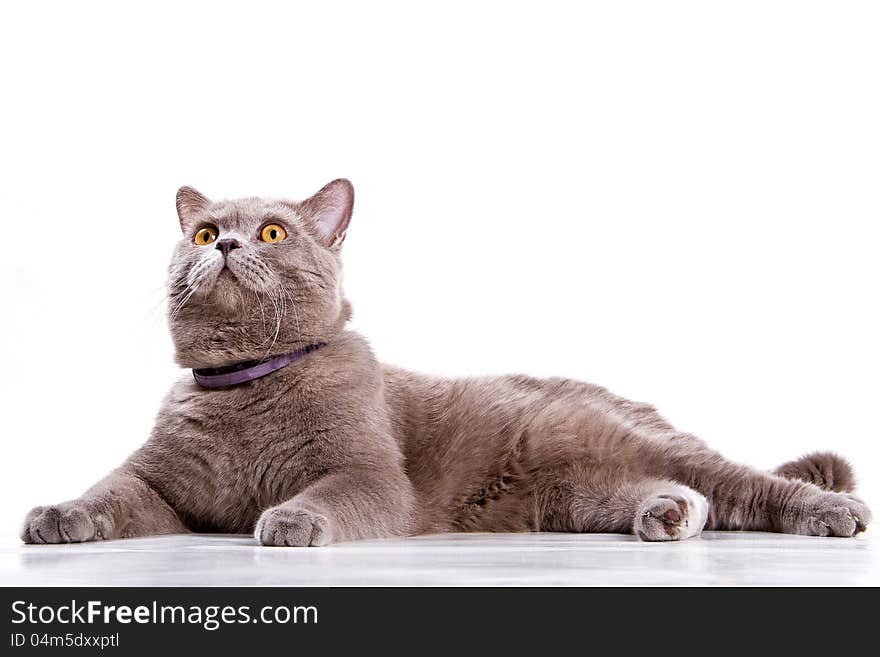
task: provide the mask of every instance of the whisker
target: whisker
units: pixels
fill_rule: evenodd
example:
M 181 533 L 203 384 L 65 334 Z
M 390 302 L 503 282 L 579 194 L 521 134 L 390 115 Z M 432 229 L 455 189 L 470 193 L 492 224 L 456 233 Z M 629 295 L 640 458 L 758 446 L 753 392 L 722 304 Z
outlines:
M 169 315 L 170 321 L 173 321 L 179 314 L 182 310 L 185 305 L 192 297 L 198 289 L 199 285 L 197 285 L 190 288 L 190 291 L 186 295 L 175 307 Z

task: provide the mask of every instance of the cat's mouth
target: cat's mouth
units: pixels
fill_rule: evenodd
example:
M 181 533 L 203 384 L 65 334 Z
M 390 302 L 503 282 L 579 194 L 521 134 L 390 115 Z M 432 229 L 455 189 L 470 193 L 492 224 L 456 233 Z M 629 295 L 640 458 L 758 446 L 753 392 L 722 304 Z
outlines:
M 212 287 L 222 293 L 242 292 L 246 291 L 259 293 L 265 291 L 265 282 L 253 272 L 251 268 L 246 263 L 227 257 L 215 278 Z
M 189 273 L 188 290 L 202 298 L 209 298 L 229 306 L 236 306 L 242 303 L 248 293 L 265 293 L 272 285 L 271 276 L 266 267 L 252 257 L 239 258 L 214 251 L 193 266 Z
M 212 291 L 222 292 L 230 292 L 234 290 L 247 287 L 245 283 L 227 263 L 220 269 L 213 282 L 212 287 Z

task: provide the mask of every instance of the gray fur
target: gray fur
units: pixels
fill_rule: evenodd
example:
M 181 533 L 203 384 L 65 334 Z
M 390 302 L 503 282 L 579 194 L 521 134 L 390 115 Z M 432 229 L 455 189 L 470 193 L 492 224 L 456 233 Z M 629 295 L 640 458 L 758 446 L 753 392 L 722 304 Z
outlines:
M 852 492 L 856 486 L 855 476 L 851 465 L 844 459 L 836 454 L 823 452 L 813 452 L 793 461 L 788 462 L 776 468 L 775 473 L 786 477 L 800 479 L 815 484 L 824 489 L 840 492 Z
M 364 338 L 345 329 L 351 310 L 340 288 L 340 249 L 351 214 L 353 194 L 349 181 L 337 180 L 303 203 L 253 198 L 214 203 L 189 187 L 178 191 L 177 207 L 183 235 L 169 269 L 169 322 L 179 364 L 189 368 L 220 366 L 287 352 L 322 341 L 326 346 L 269 376 L 228 389 L 201 390 L 188 375 L 175 384 L 163 403 L 150 439 L 119 468 L 75 500 L 29 512 L 21 536 L 28 543 L 60 543 L 194 531 L 252 532 L 263 545 L 314 546 L 363 538 L 457 531 L 551 531 L 632 533 L 644 540 L 681 540 L 708 528 L 761 530 L 824 536 L 851 536 L 865 529 L 872 514 L 860 500 L 848 494 L 854 481 L 848 463 L 833 455 L 813 454 L 768 473 L 730 462 L 695 437 L 674 429 L 650 406 L 621 399 L 603 388 L 577 381 L 523 377 L 452 379 L 428 377 L 378 363 Z M 223 239 L 236 239 L 240 247 L 227 252 L 193 243 L 195 232 L 207 223 L 216 226 Z M 259 230 L 268 220 L 283 225 L 289 237 L 278 244 L 259 241 Z

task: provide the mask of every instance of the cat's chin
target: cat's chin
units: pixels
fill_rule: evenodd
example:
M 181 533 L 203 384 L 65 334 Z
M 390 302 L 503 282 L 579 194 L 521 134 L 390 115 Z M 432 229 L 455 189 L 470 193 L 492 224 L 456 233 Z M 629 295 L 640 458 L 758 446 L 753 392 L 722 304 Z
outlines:
M 252 297 L 253 293 L 246 289 L 233 273 L 228 268 L 224 268 L 217 276 L 212 286 L 209 296 L 212 302 L 216 304 L 223 310 L 233 310 L 240 309 L 248 297 Z
M 238 279 L 228 267 L 224 267 L 218 274 L 214 282 L 215 287 L 219 285 L 225 285 L 240 286 Z

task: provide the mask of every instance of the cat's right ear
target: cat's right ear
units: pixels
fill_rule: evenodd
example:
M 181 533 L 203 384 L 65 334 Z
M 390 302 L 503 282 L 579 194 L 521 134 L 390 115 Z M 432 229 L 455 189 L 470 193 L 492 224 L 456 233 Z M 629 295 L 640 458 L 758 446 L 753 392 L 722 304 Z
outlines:
M 332 249 L 337 249 L 343 242 L 351 217 L 354 198 L 354 190 L 350 181 L 346 179 L 336 179 L 326 185 L 314 195 L 298 204 L 299 209 L 308 216 L 317 230 L 324 245 Z
M 177 191 L 176 200 L 176 206 L 181 228 L 184 234 L 190 232 L 193 223 L 196 217 L 211 203 L 209 199 L 193 188 L 188 186 L 184 186 Z

